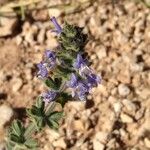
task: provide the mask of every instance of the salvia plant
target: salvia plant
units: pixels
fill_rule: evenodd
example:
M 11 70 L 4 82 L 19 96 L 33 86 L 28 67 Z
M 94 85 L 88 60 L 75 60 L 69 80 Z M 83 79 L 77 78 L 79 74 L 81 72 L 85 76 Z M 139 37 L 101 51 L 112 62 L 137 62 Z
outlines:
M 31 108 L 27 108 L 26 111 L 30 121 L 26 127 L 21 121 L 17 120 L 14 121 L 9 129 L 8 133 L 7 142 L 7 150 L 19 150 L 38 149 L 38 143 L 33 137 L 34 134 L 41 131 L 44 127 L 48 126 L 53 129 L 57 130 L 59 127 L 59 123 L 60 119 L 64 116 L 63 111 L 56 111 L 55 106 L 59 103 L 63 108 L 66 102 L 76 100 L 85 101 L 87 98 L 87 96 L 93 87 L 97 86 L 101 81 L 100 77 L 93 73 L 89 66 L 89 63 L 87 59 L 87 55 L 84 51 L 84 48 L 87 42 L 87 35 L 83 33 L 83 28 L 78 27 L 73 25 L 71 25 L 65 22 L 63 28 L 59 25 L 55 17 L 52 17 L 51 20 L 55 27 L 55 30 L 52 31 L 56 33 L 59 45 L 55 49 L 51 50 L 46 50 L 44 53 L 43 60 L 39 63 L 37 65 L 38 70 L 37 74 L 38 78 L 42 80 L 47 87 L 47 91 L 43 92 L 37 99 L 35 104 Z

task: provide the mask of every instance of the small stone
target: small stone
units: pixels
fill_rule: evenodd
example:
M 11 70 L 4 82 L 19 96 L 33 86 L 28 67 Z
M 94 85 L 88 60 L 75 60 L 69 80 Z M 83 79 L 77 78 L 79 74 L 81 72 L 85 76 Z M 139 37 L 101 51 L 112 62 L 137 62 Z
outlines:
M 133 123 L 133 120 L 129 115 L 122 113 L 121 116 L 120 116 L 123 123 Z
M 105 58 L 107 56 L 107 52 L 105 47 L 103 46 L 99 46 L 101 47 L 97 47 L 95 51 L 97 52 L 97 55 L 99 59 Z
M 61 15 L 62 11 L 60 9 L 56 8 L 50 8 L 48 11 L 50 16 L 60 17 L 59 16 Z
M 104 150 L 105 148 L 104 144 L 100 143 L 98 140 L 94 140 L 93 143 L 93 149 L 96 150 Z
M 19 34 L 16 38 L 16 44 L 19 45 L 22 43 L 23 39 Z
M 45 39 L 45 29 L 41 29 L 39 32 L 38 36 L 37 37 L 37 41 L 41 44 L 43 44 Z
M 8 36 L 9 35 L 13 34 L 18 22 L 17 16 L 15 19 L 15 17 L 11 18 L 3 17 L 1 15 L 0 21 L 1 25 L 0 26 L 0 37 Z
M 148 88 L 144 88 L 143 90 L 138 93 L 141 98 L 146 99 L 149 97 L 150 97 L 150 90 Z
M 51 129 L 47 128 L 46 128 L 45 132 L 46 132 L 48 140 L 51 142 L 60 138 L 60 134 L 57 132 Z
M 132 100 L 124 99 L 122 102 L 125 107 L 126 107 L 128 111 L 134 111 L 135 113 L 136 109 L 136 105 L 132 102 L 130 101 Z
M 0 70 L 0 83 L 3 83 L 5 80 L 6 79 L 4 71 Z
M 122 106 L 123 105 L 119 102 L 117 102 L 113 104 L 114 109 L 116 113 L 120 113 Z
M 13 92 L 16 92 L 22 87 L 23 83 L 23 82 L 21 78 L 14 78 L 13 80 L 13 84 L 12 88 Z
M 80 131 L 84 131 L 85 127 L 84 129 L 84 125 L 82 121 L 80 120 L 75 120 L 74 122 L 73 120 L 73 125 L 72 125 L 74 130 Z
M 53 142 L 53 146 L 58 147 L 65 149 L 66 149 L 66 144 L 63 137 L 59 139 L 58 140 Z
M 130 75 L 129 71 L 122 71 L 118 74 L 117 79 L 117 80 L 121 82 L 121 83 L 128 84 L 130 83 Z
M 124 84 L 120 84 L 118 87 L 118 91 L 121 96 L 127 96 L 130 92 L 130 90 L 128 86 Z
M 32 78 L 32 73 L 31 69 L 26 69 L 25 71 L 25 75 L 27 80 L 31 80 Z
M 144 142 L 146 147 L 149 148 L 150 148 L 150 139 L 146 138 L 145 137 Z
M 0 128 L 2 129 L 6 123 L 10 121 L 14 114 L 13 109 L 11 107 L 4 104 L 0 106 Z
M 97 132 L 94 138 L 95 139 L 96 139 L 102 143 L 104 143 L 108 140 L 107 139 L 108 134 L 106 132 L 102 132 L 101 131 Z
M 141 109 L 137 111 L 135 115 L 135 119 L 138 120 L 142 118 L 144 116 L 145 108 L 142 107 Z

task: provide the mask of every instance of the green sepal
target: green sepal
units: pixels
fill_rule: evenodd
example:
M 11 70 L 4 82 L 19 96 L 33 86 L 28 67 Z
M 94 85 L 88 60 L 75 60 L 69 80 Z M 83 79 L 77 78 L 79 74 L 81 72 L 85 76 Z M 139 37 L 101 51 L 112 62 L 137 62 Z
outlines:
M 69 24 L 66 22 L 65 23 L 63 29 L 63 33 L 69 38 L 74 38 L 76 36 L 77 32 L 74 26 Z

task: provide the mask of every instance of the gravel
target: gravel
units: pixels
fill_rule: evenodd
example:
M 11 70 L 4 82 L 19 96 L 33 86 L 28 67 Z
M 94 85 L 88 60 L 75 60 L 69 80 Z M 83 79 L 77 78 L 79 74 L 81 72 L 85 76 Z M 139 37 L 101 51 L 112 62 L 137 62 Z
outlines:
M 66 115 L 61 124 L 58 133 L 52 130 L 47 128 L 38 137 L 40 140 L 40 149 L 49 150 L 53 145 L 55 150 L 72 149 L 90 150 L 93 149 L 97 150 L 105 149 L 109 150 L 113 149 L 142 150 L 150 149 L 149 142 L 150 123 L 150 94 L 149 90 L 150 84 L 150 75 L 149 71 L 150 57 L 149 49 L 150 45 L 150 10 L 141 3 L 137 3 L 127 0 L 121 1 L 113 8 L 110 1 L 103 1 L 99 0 L 92 3 L 92 5 L 79 13 L 77 12 L 73 14 L 66 15 L 64 14 L 57 19 L 61 24 L 64 19 L 73 24 L 85 26 L 85 31 L 90 37 L 86 50 L 89 54 L 93 70 L 102 76 L 102 84 L 91 91 L 92 95 L 87 103 L 73 102 L 68 103 L 64 108 Z M 47 18 L 46 20 L 47 12 L 33 12 L 35 21 L 31 22 L 25 20 L 22 25 L 22 31 L 13 37 L 5 39 L 0 39 L 0 43 L 1 53 L 0 57 L 1 63 L 0 77 L 1 93 L 6 93 L 7 97 L 5 99 L 7 102 L 18 108 L 23 107 L 29 107 L 35 102 L 35 98 L 45 88 L 41 82 L 36 77 L 36 69 L 35 64 L 41 60 L 44 49 L 52 49 L 58 45 L 55 34 L 50 32 L 51 28 L 51 24 Z M 60 12 L 50 10 L 50 13 L 54 11 L 58 17 Z M 60 2 L 53 1 L 55 4 Z

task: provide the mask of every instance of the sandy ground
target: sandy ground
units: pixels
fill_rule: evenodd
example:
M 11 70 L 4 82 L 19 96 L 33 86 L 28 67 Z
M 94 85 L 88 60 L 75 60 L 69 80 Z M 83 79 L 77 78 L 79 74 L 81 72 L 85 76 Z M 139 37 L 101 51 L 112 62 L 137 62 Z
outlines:
M 38 135 L 42 150 L 125 150 L 150 150 L 150 10 L 141 3 L 136 3 L 128 0 L 117 3 L 113 9 L 111 2 L 103 2 L 99 1 L 93 2 L 91 6 L 82 11 L 65 15 L 59 15 L 58 11 L 49 12 L 59 16 L 58 20 L 61 24 L 65 19 L 70 23 L 85 27 L 85 31 L 89 36 L 89 42 L 86 47 L 86 50 L 89 54 L 90 58 L 93 63 L 92 66 L 95 71 L 102 76 L 102 84 L 93 90 L 86 103 L 82 102 L 69 102 L 65 107 L 65 117 L 60 125 L 59 133 L 47 128 L 46 128 L 43 133 Z M 30 107 L 34 102 L 36 98 L 45 88 L 41 81 L 36 76 L 36 65 L 41 59 L 43 51 L 57 46 L 55 35 L 50 32 L 52 26 L 45 11 L 31 13 L 34 20 L 28 19 L 21 23 L 17 22 L 17 28 L 13 27 L 12 35 L 0 38 L 0 107 L 7 104 L 15 110 L 18 117 L 22 119 L 19 112 L 26 107 Z M 4 127 L 0 131 L 0 143 L 3 144 L 4 134 Z

